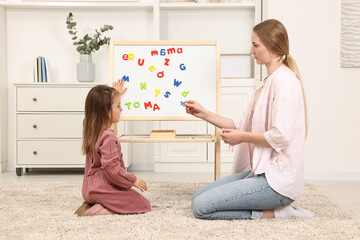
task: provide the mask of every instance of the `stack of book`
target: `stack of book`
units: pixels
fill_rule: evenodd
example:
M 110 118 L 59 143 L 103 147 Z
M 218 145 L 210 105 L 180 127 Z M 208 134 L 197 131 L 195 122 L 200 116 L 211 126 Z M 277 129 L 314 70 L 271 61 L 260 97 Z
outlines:
M 44 56 L 39 56 L 36 58 L 36 62 L 33 67 L 33 74 L 34 82 L 49 82 L 49 77 L 48 75 L 47 62 Z

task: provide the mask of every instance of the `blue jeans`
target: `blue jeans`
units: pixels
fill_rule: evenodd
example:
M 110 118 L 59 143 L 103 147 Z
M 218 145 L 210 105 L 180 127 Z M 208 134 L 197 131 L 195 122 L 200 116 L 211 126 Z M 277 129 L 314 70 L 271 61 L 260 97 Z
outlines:
M 272 209 L 291 204 L 293 200 L 274 191 L 269 185 L 264 174 L 250 178 L 245 178 L 249 175 L 250 171 L 232 175 L 220 179 L 207 185 L 199 190 L 193 195 L 192 202 L 192 210 L 196 218 L 212 220 L 225 220 L 248 219 L 260 219 L 262 216 L 262 210 Z

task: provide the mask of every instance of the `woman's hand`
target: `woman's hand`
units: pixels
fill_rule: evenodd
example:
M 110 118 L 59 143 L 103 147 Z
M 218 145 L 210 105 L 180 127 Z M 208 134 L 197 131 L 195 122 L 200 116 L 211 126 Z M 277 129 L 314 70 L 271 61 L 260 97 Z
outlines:
M 199 118 L 203 119 L 205 117 L 206 113 L 206 109 L 201 106 L 197 101 L 192 100 L 188 100 L 184 102 L 185 104 L 186 111 L 187 113 Z
M 235 145 L 239 144 L 243 142 L 244 142 L 243 135 L 244 137 L 244 132 L 238 131 L 240 130 L 232 129 L 222 129 L 222 131 L 220 134 L 220 136 L 224 142 L 232 146 Z
M 142 179 L 137 177 L 135 182 L 134 185 L 134 186 L 143 192 L 147 190 L 147 186 L 146 182 Z
M 113 82 L 113 86 L 118 92 L 119 90 L 120 95 L 121 95 L 128 89 L 126 88 L 123 89 L 124 84 L 124 80 L 122 79 L 118 79 L 117 82 Z

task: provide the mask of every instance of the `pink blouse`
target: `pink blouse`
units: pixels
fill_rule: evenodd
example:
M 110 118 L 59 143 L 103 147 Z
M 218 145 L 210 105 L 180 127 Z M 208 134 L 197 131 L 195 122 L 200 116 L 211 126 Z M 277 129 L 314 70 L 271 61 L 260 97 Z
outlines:
M 270 186 L 277 192 L 294 200 L 302 198 L 304 189 L 304 165 L 303 161 L 305 134 L 305 117 L 304 104 L 301 84 L 295 74 L 286 65 L 282 65 L 268 77 L 266 83 L 262 82 L 258 86 L 242 120 L 234 119 L 234 123 L 237 129 L 241 131 L 247 131 L 248 125 L 251 124 L 251 132 L 263 132 L 266 140 L 272 147 L 265 147 L 254 145 L 252 155 L 250 146 L 247 142 L 235 146 L 235 158 L 233 164 L 233 173 L 243 172 L 251 169 L 252 171 L 249 177 L 265 173 L 267 179 Z M 249 122 L 255 101 L 255 97 L 262 87 L 263 89 L 254 110 L 251 123 Z

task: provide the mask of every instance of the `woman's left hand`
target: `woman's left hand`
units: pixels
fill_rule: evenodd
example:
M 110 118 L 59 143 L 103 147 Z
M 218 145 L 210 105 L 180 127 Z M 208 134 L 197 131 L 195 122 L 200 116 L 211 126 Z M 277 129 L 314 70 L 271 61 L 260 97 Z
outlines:
M 236 145 L 242 143 L 243 141 L 242 137 L 243 133 L 243 132 L 240 131 L 235 129 L 222 129 L 222 131 L 220 134 L 221 137 L 224 142 L 230 145 Z
M 118 79 L 117 82 L 113 82 L 113 86 L 118 92 L 119 90 L 120 95 L 121 95 L 128 89 L 126 88 L 123 89 L 124 84 L 124 80 L 122 79 Z

